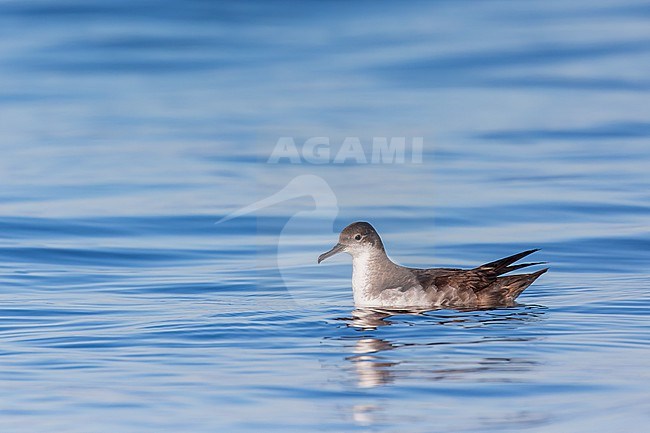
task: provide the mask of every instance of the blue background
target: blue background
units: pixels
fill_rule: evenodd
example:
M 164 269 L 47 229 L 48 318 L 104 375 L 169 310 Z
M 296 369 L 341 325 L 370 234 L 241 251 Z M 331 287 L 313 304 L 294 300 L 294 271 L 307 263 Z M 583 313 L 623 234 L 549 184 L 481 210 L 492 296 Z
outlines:
M 275 1 L 0 1 L 0 426 L 2 432 L 355 431 L 394 432 L 466 431 L 597 432 L 628 431 L 647 424 L 650 417 L 650 282 L 650 8 L 645 1 L 584 1 L 280 2 Z M 379 229 L 392 259 L 409 266 L 473 266 L 532 247 L 542 248 L 535 258 L 551 262 L 551 269 L 520 297 L 520 307 L 482 312 L 436 311 L 417 316 L 399 315 L 377 323 L 353 319 L 349 259 L 342 256 L 317 266 L 314 259 L 336 241 L 336 232 L 354 220 L 369 220 Z M 298 148 L 310 137 L 328 136 L 335 154 L 345 137 L 358 137 L 368 153 L 375 137 L 424 137 L 423 163 L 356 164 L 267 163 L 279 137 L 294 137 Z M 238 217 L 216 224 L 222 217 L 271 196 L 276 197 Z

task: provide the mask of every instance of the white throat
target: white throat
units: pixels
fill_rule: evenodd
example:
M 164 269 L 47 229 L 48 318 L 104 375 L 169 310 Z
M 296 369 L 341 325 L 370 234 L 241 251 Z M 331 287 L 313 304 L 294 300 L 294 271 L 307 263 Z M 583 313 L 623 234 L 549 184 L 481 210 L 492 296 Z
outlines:
M 364 305 L 370 300 L 369 296 L 371 287 L 371 263 L 373 262 L 370 251 L 364 251 L 353 256 L 353 262 L 352 285 L 354 301 L 356 305 Z

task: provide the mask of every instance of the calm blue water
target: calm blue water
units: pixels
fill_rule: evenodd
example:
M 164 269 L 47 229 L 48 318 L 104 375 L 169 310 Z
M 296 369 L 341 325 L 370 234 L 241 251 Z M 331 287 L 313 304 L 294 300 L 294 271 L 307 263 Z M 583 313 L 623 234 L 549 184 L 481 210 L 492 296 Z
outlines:
M 0 430 L 4 432 L 282 432 L 332 431 L 413 432 L 450 431 L 609 432 L 638 430 L 650 421 L 650 10 L 643 1 L 433 2 L 292 2 L 14 1 L 0 1 Z M 552 269 L 522 295 L 520 307 L 478 312 L 439 311 L 382 318 L 353 313 L 349 257 L 338 257 L 317 267 L 316 257 L 335 243 L 337 231 L 356 219 L 374 223 L 394 260 L 412 266 L 473 266 L 533 247 L 542 248 L 536 259 L 550 261 Z M 346 137 L 358 137 L 369 161 L 373 137 L 424 137 L 422 163 L 366 164 L 354 160 L 332 163 Z M 326 163 L 267 163 L 280 137 L 294 137 L 298 151 L 309 137 L 329 137 L 331 157 Z M 238 217 L 216 224 L 222 217 L 264 199 Z

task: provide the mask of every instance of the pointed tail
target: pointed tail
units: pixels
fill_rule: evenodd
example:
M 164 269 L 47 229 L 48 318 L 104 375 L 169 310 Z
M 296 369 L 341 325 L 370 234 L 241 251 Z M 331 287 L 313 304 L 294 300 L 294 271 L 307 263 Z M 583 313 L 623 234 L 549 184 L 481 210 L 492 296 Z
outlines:
M 505 298 L 510 301 L 513 301 L 541 275 L 548 271 L 549 268 L 545 268 L 533 273 L 508 276 L 498 278 L 500 285 L 505 291 Z

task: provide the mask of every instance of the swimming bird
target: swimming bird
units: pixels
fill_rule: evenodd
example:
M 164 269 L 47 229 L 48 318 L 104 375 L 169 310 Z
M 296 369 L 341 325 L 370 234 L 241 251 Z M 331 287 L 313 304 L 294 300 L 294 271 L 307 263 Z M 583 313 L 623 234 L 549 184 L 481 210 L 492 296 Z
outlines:
M 355 306 L 360 307 L 395 308 L 405 309 L 412 308 L 433 308 L 446 307 L 463 309 L 482 308 L 490 308 L 514 305 L 517 297 L 541 275 L 549 269 L 542 269 L 533 273 L 502 276 L 512 271 L 534 265 L 543 264 L 541 262 L 518 264 L 514 263 L 538 250 L 532 249 L 470 269 L 440 268 L 419 269 L 406 267 L 396 264 L 388 258 L 382 240 L 372 225 L 366 222 L 355 222 L 344 228 L 340 233 L 338 242 L 332 249 L 318 256 L 318 263 L 340 252 L 346 252 L 352 256 L 353 263 L 352 284 Z

